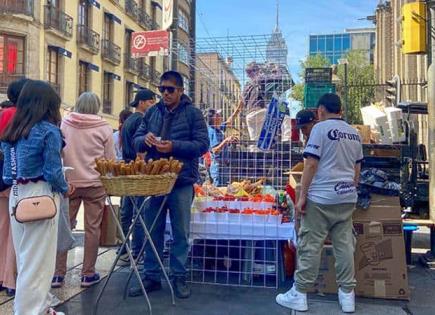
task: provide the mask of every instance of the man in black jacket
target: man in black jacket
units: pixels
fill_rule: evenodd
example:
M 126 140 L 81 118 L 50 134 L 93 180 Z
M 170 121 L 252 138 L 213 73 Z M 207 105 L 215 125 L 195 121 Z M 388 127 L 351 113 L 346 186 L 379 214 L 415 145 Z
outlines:
M 209 149 L 209 141 L 206 123 L 200 110 L 191 104 L 191 100 L 184 93 L 183 80 L 180 74 L 174 71 L 169 71 L 162 75 L 159 88 L 163 98 L 157 105 L 152 107 L 146 112 L 141 125 L 134 138 L 134 145 L 137 152 L 147 152 L 147 158 L 158 159 L 162 157 L 166 158 L 171 156 L 183 163 L 183 167 L 179 175 L 174 188 L 168 197 L 165 207 L 169 212 L 174 241 L 171 248 L 170 265 L 175 293 L 178 298 L 189 298 L 190 290 L 186 283 L 186 264 L 189 248 L 190 214 L 194 194 L 193 185 L 198 181 L 199 175 L 198 163 L 200 157 Z M 149 292 L 161 289 L 161 271 L 151 248 L 147 242 L 144 265 L 144 285 L 148 293 Z M 166 211 L 162 211 L 151 234 L 161 259 L 163 254 Z M 153 223 L 163 199 L 162 197 L 154 197 L 145 211 L 145 220 L 148 227 Z M 130 296 L 137 296 L 142 294 L 140 287 L 130 289 Z

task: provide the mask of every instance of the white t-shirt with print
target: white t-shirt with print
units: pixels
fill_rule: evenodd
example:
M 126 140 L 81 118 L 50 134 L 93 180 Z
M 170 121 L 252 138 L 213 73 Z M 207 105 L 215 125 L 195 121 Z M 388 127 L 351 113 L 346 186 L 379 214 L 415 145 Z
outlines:
M 313 157 L 319 160 L 318 168 L 308 192 L 308 199 L 319 204 L 331 204 L 354 203 L 357 201 L 357 192 L 354 183 L 355 169 L 355 165 L 362 162 L 363 158 L 363 154 L 361 140 L 358 131 L 341 119 L 329 119 L 315 125 L 310 135 L 309 140 L 304 151 L 304 158 Z

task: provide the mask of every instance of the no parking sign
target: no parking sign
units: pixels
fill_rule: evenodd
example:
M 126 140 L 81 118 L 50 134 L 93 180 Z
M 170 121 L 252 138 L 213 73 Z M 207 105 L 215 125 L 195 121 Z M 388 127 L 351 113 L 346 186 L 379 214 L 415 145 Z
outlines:
M 149 31 L 145 32 L 135 32 L 132 34 L 131 45 L 131 52 L 133 58 L 137 58 L 149 56 L 164 56 L 169 54 L 169 32 L 165 31 Z

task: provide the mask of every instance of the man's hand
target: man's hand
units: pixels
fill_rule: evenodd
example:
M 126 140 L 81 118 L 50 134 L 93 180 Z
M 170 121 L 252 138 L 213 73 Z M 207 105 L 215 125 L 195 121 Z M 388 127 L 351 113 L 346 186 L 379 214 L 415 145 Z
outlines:
M 171 153 L 173 149 L 172 141 L 171 141 L 163 140 L 165 141 L 161 141 L 155 144 L 155 146 L 158 152 L 163 153 Z
M 158 144 L 158 141 L 153 133 L 149 132 L 150 133 L 146 134 L 145 139 L 145 144 L 149 146 L 150 147 L 154 146 Z
M 236 112 L 239 113 L 240 113 L 244 106 L 244 101 L 242 97 L 240 97 L 238 105 L 236 109 Z
M 67 198 L 74 194 L 74 193 L 76 189 L 74 188 L 76 187 L 70 184 L 68 184 L 68 190 L 64 195 L 65 198 Z
M 298 201 L 295 207 L 295 214 L 296 218 L 300 218 L 303 215 L 305 215 L 306 198 L 304 197 L 299 197 Z

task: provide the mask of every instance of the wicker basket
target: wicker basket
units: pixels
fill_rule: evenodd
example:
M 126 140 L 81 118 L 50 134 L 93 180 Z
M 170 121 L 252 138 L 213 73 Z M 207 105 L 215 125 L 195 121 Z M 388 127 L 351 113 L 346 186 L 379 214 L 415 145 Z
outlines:
M 171 192 L 177 178 L 177 175 L 173 173 L 166 173 L 168 174 L 156 175 L 135 175 L 112 177 L 106 177 L 104 176 L 100 177 L 107 194 L 111 196 L 157 196 L 169 194 Z

